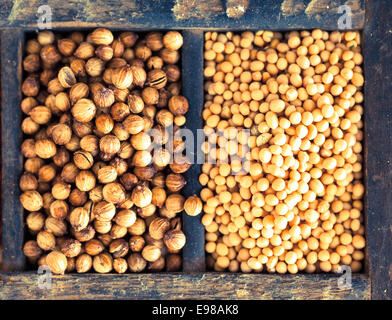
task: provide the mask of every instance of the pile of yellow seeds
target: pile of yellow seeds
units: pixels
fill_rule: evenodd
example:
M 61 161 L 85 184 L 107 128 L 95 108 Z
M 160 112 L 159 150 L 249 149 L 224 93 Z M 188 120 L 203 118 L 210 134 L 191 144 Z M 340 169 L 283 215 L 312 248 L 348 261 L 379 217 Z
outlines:
M 206 232 L 207 267 L 216 271 L 297 273 L 302 271 L 308 273 L 337 271 L 341 265 L 349 265 L 353 272 L 361 271 L 365 248 L 363 206 L 364 187 L 362 183 L 363 95 L 361 91 L 364 82 L 360 34 L 356 32 L 329 32 L 318 30 L 282 33 L 266 31 L 234 33 L 206 32 L 204 48 L 205 104 L 203 112 L 204 130 L 208 138 L 202 149 L 216 163 L 204 163 L 199 180 L 203 187 L 200 196 L 203 201 L 203 222 Z M 235 146 L 230 136 L 234 130 L 248 130 L 250 137 L 238 133 Z M 245 162 L 231 161 L 234 155 L 244 158 Z

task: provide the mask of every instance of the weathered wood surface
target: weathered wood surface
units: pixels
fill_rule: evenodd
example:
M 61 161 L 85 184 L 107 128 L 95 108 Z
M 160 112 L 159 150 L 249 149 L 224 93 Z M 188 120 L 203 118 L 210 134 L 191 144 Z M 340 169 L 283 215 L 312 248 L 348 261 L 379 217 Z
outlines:
M 0 27 L 5 28 L 20 27 L 30 29 L 36 29 L 39 15 L 37 11 L 40 6 L 47 5 L 52 9 L 52 28 L 74 28 L 104 26 L 113 28 L 154 29 L 206 28 L 213 29 L 268 29 L 273 30 L 319 28 L 333 30 L 338 28 L 337 22 L 342 13 L 339 13 L 339 6 L 348 5 L 352 10 L 352 29 L 363 29 L 365 15 L 364 0 L 221 0 L 171 0 L 149 1 L 127 0 L 71 0 L 67 1 L 55 0 L 20 0 L 12 1 L 8 0 L 0 5 Z
M 373 299 L 392 299 L 392 141 L 392 110 L 391 106 L 392 96 L 392 24 L 390 15 L 392 3 L 386 0 L 380 1 L 367 1 L 366 24 L 364 32 L 365 87 L 365 170 L 367 219 L 367 235 L 369 266 Z
M 184 43 L 182 50 L 182 71 L 183 95 L 187 97 L 190 105 L 188 113 L 186 115 L 187 121 L 184 127 L 192 132 L 193 137 L 197 137 L 197 130 L 203 127 L 201 115 L 203 104 L 203 45 L 204 41 L 203 32 L 198 30 L 191 31 L 183 31 Z M 204 227 L 201 223 L 201 215 L 193 217 L 183 213 L 183 229 L 187 237 L 187 241 L 183 251 L 183 272 L 201 272 L 205 270 Z M 187 197 L 200 193 L 201 187 L 198 178 L 201 172 L 201 167 L 198 163 L 196 156 L 201 147 L 194 142 L 191 154 L 189 156 L 191 160 L 195 163 L 184 175 L 187 183 L 183 189 L 183 193 Z M 186 139 L 188 148 L 191 146 L 189 139 Z
M 243 300 L 270 299 L 336 299 L 349 300 L 370 298 L 370 282 L 364 275 L 354 275 L 352 281 L 352 289 L 340 289 L 338 285 L 338 276 L 321 274 L 307 275 L 272 275 L 212 273 L 182 274 L 177 273 L 167 274 L 162 273 L 134 275 L 98 275 L 94 274 L 80 275 L 74 274 L 52 277 L 51 290 L 38 288 L 38 275 L 33 273 L 25 274 L 0 274 L 0 299 L 70 299 L 74 300 L 85 299 L 165 299 L 170 300 L 177 299 L 239 299 Z
M 19 89 L 22 73 L 22 47 L 24 39 L 24 33 L 20 30 L 12 29 L 2 33 L 1 41 L 3 45 L 6 43 L 6 50 L 1 50 L 1 77 L 2 91 L 1 104 L 2 108 L 1 121 L 1 135 L 2 141 L 1 156 L 2 160 L 1 167 L 1 204 L 3 232 L 2 235 L 2 268 L 6 271 L 15 271 L 24 269 L 24 256 L 22 251 L 23 241 L 23 212 L 20 202 L 18 201 L 20 192 L 19 187 L 19 178 L 23 165 L 20 150 L 20 146 L 22 139 L 22 133 L 20 129 L 21 115 L 19 104 L 20 105 L 21 94 Z
M 0 212 L 0 270 L 2 270 L 2 220 L 1 209 Z M 1 90 L 0 92 L 0 123 L 1 121 Z M 1 51 L 1 36 L 2 32 L 0 32 L 0 53 Z M 0 143 L 0 167 L 1 165 L 1 145 Z M 0 69 L 0 90 L 1 88 L 1 67 Z M 0 55 L 0 67 L 1 65 L 1 53 Z M 1 129 L 0 131 L 0 142 L 1 140 Z M 1 183 L 0 185 L 0 195 L 1 193 Z

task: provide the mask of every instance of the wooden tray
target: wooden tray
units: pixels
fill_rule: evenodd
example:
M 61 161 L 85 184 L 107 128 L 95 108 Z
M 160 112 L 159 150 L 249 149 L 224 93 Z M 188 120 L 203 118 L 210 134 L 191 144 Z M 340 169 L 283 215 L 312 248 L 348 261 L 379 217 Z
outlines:
M 365 221 L 367 242 L 365 272 L 352 275 L 352 289 L 339 289 L 338 282 L 339 274 L 299 274 L 295 275 L 259 274 L 238 274 L 205 272 L 204 230 L 199 217 L 184 216 L 184 231 L 187 237 L 187 244 L 183 251 L 183 273 L 108 274 L 69 274 L 53 277 L 51 290 L 38 289 L 38 273 L 25 270 L 25 259 L 22 252 L 23 240 L 23 211 L 19 202 L 18 180 L 23 167 L 20 145 L 22 138 L 20 127 L 22 116 L 19 107 L 21 98 L 20 87 L 22 75 L 22 51 L 26 33 L 35 31 L 37 27 L 37 8 L 47 2 L 35 1 L 33 5 L 18 0 L 13 4 L 7 1 L 0 4 L 1 56 L 1 146 L 2 168 L 1 201 L 3 228 L 2 242 L 3 250 L 3 269 L 0 273 L 0 299 L 283 299 L 392 299 L 392 234 L 391 157 L 392 112 L 390 107 L 392 83 L 390 79 L 391 68 L 392 31 L 383 31 L 382 26 L 392 29 L 387 12 L 392 6 L 389 1 L 347 1 L 352 8 L 352 29 L 363 30 L 363 46 L 365 78 L 365 138 L 364 149 L 365 171 Z M 254 1 L 235 1 L 205 0 L 201 1 L 179 0 L 144 1 L 140 4 L 136 1 L 57 1 L 49 1 L 53 13 L 52 22 L 54 31 L 84 30 L 100 26 L 118 30 L 143 31 L 161 29 L 178 29 L 184 34 L 184 45 L 182 51 L 183 93 L 189 100 L 191 106 L 186 126 L 194 132 L 202 126 L 201 110 L 203 105 L 203 33 L 208 30 L 292 30 L 320 28 L 326 30 L 335 30 L 340 16 L 337 8 L 346 1 L 276 1 L 272 0 Z M 184 191 L 187 196 L 200 191 L 198 176 L 201 170 L 200 165 L 193 165 L 186 175 L 188 183 Z M 245 13 L 234 4 L 243 3 Z

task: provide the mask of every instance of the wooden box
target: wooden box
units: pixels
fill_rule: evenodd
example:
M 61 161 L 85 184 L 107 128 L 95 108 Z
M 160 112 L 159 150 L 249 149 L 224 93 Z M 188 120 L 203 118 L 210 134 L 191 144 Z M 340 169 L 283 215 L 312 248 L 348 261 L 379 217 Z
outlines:
M 18 1 L 4 1 L 0 4 L 1 56 L 1 149 L 2 170 L 1 193 L 3 263 L 0 273 L 0 299 L 371 299 L 392 299 L 392 201 L 391 186 L 392 176 L 391 157 L 392 109 L 389 104 L 392 98 L 391 65 L 392 33 L 388 13 L 392 7 L 389 1 L 358 0 L 354 1 L 246 0 L 212 0 L 192 1 L 188 0 L 136 1 L 37 1 Z M 205 272 L 204 230 L 199 217 L 184 216 L 184 230 L 188 240 L 183 252 L 183 272 L 175 273 L 113 274 L 70 274 L 53 276 L 51 290 L 39 289 L 37 272 L 25 271 L 25 260 L 22 252 L 23 240 L 23 212 L 20 204 L 18 181 L 23 166 L 20 145 L 22 137 L 20 126 L 22 116 L 19 107 L 21 98 L 20 89 L 22 74 L 22 53 L 26 33 L 37 30 L 38 8 L 46 3 L 50 6 L 52 13 L 52 26 L 55 31 L 84 30 L 100 26 L 118 30 L 130 30 L 137 31 L 177 29 L 183 33 L 184 43 L 182 51 L 183 93 L 190 101 L 187 127 L 195 132 L 202 127 L 201 111 L 203 104 L 203 32 L 209 30 L 297 30 L 319 28 L 326 30 L 338 30 L 338 20 L 343 12 L 339 12 L 339 5 L 349 5 L 351 12 L 352 29 L 362 30 L 365 77 L 365 142 L 364 149 L 366 194 L 365 198 L 366 234 L 367 242 L 365 272 L 352 275 L 352 288 L 340 289 L 338 283 L 339 274 L 299 274 L 295 275 L 222 273 Z M 201 170 L 200 165 L 193 165 L 187 176 L 188 184 L 185 190 L 187 196 L 199 191 L 198 176 Z

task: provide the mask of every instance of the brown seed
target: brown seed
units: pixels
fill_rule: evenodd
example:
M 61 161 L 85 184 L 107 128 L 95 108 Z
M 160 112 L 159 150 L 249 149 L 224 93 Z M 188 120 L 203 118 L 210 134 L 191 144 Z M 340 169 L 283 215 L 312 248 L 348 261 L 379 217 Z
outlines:
M 181 71 L 179 67 L 177 65 L 173 64 L 168 64 L 162 69 L 165 71 L 167 78 L 168 82 L 176 82 L 180 80 L 181 76 Z
M 80 231 L 74 231 L 73 234 L 75 238 L 81 242 L 85 242 L 91 240 L 95 235 L 95 229 L 90 225 L 87 226 L 87 227 Z
M 165 258 L 161 256 L 159 259 L 153 262 L 150 262 L 147 269 L 154 272 L 162 271 L 165 267 Z
M 95 177 L 93 173 L 89 171 L 80 171 L 77 175 L 75 179 L 75 183 L 77 188 L 81 191 L 89 191 L 95 187 L 96 181 Z
M 129 256 L 127 261 L 128 263 L 129 268 L 131 272 L 141 272 L 146 268 L 147 264 L 146 260 L 138 253 L 134 253 Z
M 177 116 L 186 114 L 188 112 L 189 106 L 188 102 L 186 98 L 182 96 L 174 96 L 170 98 L 169 103 L 169 109 L 173 114 Z
M 180 58 L 180 56 L 179 52 L 175 50 L 171 50 L 166 48 L 163 48 L 160 52 L 160 57 L 162 58 L 164 62 L 170 64 L 174 64 L 178 62 Z
M 126 48 L 133 47 L 136 42 L 138 38 L 138 36 L 137 34 L 133 32 L 128 31 L 126 32 L 122 32 L 119 36 L 119 37 L 123 43 Z
M 138 179 L 139 178 L 141 180 L 150 180 L 153 178 L 157 171 L 151 164 L 150 166 L 142 167 L 134 167 L 134 173 Z
M 114 57 L 122 57 L 124 53 L 124 45 L 120 39 L 115 39 L 117 40 L 114 40 L 111 46 L 113 50 L 113 53 Z
M 186 200 L 184 204 L 184 209 L 187 214 L 191 216 L 196 216 L 201 213 L 203 206 L 202 201 L 195 195 L 193 195 Z
M 162 69 L 164 65 L 164 63 L 161 57 L 155 56 L 153 56 L 149 58 L 146 64 L 148 69 Z
M 104 61 L 108 61 L 112 59 L 113 55 L 113 49 L 108 45 L 100 45 L 95 51 L 96 56 L 103 60 Z
M 93 267 L 96 272 L 101 273 L 109 273 L 111 270 L 112 272 L 113 264 L 113 260 L 110 254 L 106 253 L 102 253 L 99 255 L 94 257 L 93 262 Z
M 49 211 L 51 216 L 56 219 L 65 219 L 67 216 L 69 211 L 69 207 L 66 201 L 60 200 L 55 200 L 50 204 Z
M 111 108 L 110 113 L 113 119 L 113 120 L 121 122 L 130 114 L 129 106 L 122 102 L 116 102 Z
M 109 114 L 100 114 L 95 120 L 96 127 L 98 131 L 103 134 L 108 134 L 112 131 L 114 126 L 114 122 L 113 120 Z
M 99 240 L 97 239 L 94 239 L 87 241 L 84 246 L 86 253 L 90 255 L 91 256 L 95 256 L 101 253 L 105 248 L 104 244 Z
M 163 70 L 159 69 L 155 69 L 148 72 L 146 85 L 153 87 L 157 89 L 160 89 L 166 86 L 167 80 L 166 74 Z
M 34 211 L 38 211 L 42 208 L 43 204 L 43 200 L 41 194 L 36 191 L 26 191 L 20 196 L 20 200 L 22 204 L 23 207 L 27 210 L 32 212 Z
M 120 89 L 125 89 L 132 85 L 133 79 L 133 73 L 131 68 L 128 64 L 128 66 L 117 68 L 112 71 L 111 80 L 112 84 L 116 87 Z
M 142 252 L 142 256 L 145 260 L 149 262 L 153 262 L 159 259 L 161 255 L 161 250 L 157 247 L 154 245 L 147 245 L 143 248 Z
M 138 207 L 142 208 L 150 204 L 152 199 L 152 193 L 151 191 L 145 183 L 141 183 L 134 188 L 131 195 L 131 199 L 134 204 Z
M 85 60 L 91 58 L 94 54 L 94 46 L 91 44 L 87 42 L 84 42 L 80 43 L 74 54 L 77 58 Z
M 92 101 L 84 98 L 77 101 L 71 110 L 72 114 L 77 121 L 83 122 L 87 122 L 91 121 L 94 117 L 96 112 L 96 107 Z
M 89 169 L 93 166 L 94 162 L 93 156 L 87 151 L 78 150 L 80 151 L 76 151 L 74 154 L 73 160 L 76 166 L 80 169 L 85 170 Z
M 86 76 L 85 65 L 86 62 L 84 60 L 80 59 L 75 59 L 71 61 L 70 66 L 70 67 L 76 76 L 80 77 L 84 77 Z
M 151 143 L 151 139 L 150 135 L 144 132 L 141 132 L 136 134 L 131 137 L 131 143 L 133 148 L 137 150 L 146 150 L 150 147 Z
M 43 46 L 40 52 L 40 56 L 42 60 L 46 65 L 50 66 L 54 66 L 59 62 L 60 62 L 62 57 L 54 45 L 51 44 Z
M 71 185 L 68 184 L 63 182 L 58 182 L 53 185 L 51 191 L 54 198 L 60 200 L 66 200 L 69 196 L 71 188 Z
M 40 85 L 38 77 L 33 75 L 28 75 L 30 76 L 27 76 L 22 85 L 22 87 L 21 89 L 24 95 L 29 96 L 37 96 L 39 92 L 40 88 Z
M 171 272 L 173 272 L 180 271 L 182 266 L 182 259 L 180 255 L 176 254 L 168 254 L 166 257 L 166 271 Z
M 114 167 L 117 172 L 117 175 L 120 176 L 126 172 L 128 168 L 127 162 L 123 159 L 116 157 L 110 163 L 110 165 Z
M 94 155 L 96 155 L 98 152 L 99 146 L 98 148 L 99 142 L 99 138 L 94 135 L 85 135 L 80 141 L 80 145 L 81 149 L 82 149 L 89 152 Z
M 140 150 L 142 151 L 136 151 L 132 159 L 132 165 L 139 167 L 145 167 L 151 164 L 152 160 L 152 157 L 150 152 L 145 150 Z
M 25 173 L 21 176 L 19 184 L 20 188 L 23 192 L 28 191 L 32 191 L 37 189 L 38 187 L 38 182 L 36 178 L 33 174 L 29 173 Z
M 163 38 L 163 42 L 165 47 L 170 50 L 179 50 L 183 44 L 183 38 L 181 34 L 177 31 L 170 31 L 166 33 Z
M 113 239 L 119 239 L 125 237 L 127 233 L 127 228 L 120 226 L 117 224 L 113 224 L 113 225 L 109 233 L 109 234 L 112 238 Z
M 175 173 L 183 173 L 187 171 L 191 166 L 192 165 L 190 161 L 186 156 L 182 155 L 179 155 L 174 157 L 173 163 L 170 164 L 170 169 Z
M 40 248 L 46 251 L 54 249 L 56 244 L 56 240 L 53 234 L 47 231 L 40 231 L 37 235 L 37 243 Z
M 115 258 L 113 261 L 113 268 L 116 272 L 121 274 L 126 272 L 128 268 L 128 265 L 127 260 L 126 260 L 123 258 Z
M 64 148 L 62 147 L 60 148 L 59 148 L 56 154 L 52 159 L 53 159 L 53 163 L 58 167 L 62 167 L 67 163 L 69 162 L 70 158 L 69 152 Z
M 45 222 L 45 218 L 43 214 L 39 212 L 31 212 L 26 218 L 26 222 L 27 226 L 31 231 L 36 232 L 40 231 L 43 229 Z
M 84 83 L 79 82 L 79 83 L 74 84 L 71 88 L 69 92 L 69 96 L 72 104 L 73 104 L 79 100 L 84 99 L 82 98 L 87 98 L 89 93 L 89 86 Z M 57 102 L 56 100 L 56 105 L 58 105 Z M 56 98 L 57 100 L 57 95 Z
M 95 45 L 110 45 L 113 41 L 114 38 L 112 33 L 110 30 L 103 28 L 96 28 L 91 34 L 91 39 Z
M 69 196 L 69 201 L 72 206 L 83 206 L 87 201 L 87 193 L 76 188 L 72 190 Z
M 149 233 L 152 238 L 156 240 L 162 240 L 165 233 L 170 227 L 170 223 L 167 219 L 163 218 L 156 218 L 150 223 L 149 228 Z
M 81 251 L 81 244 L 78 240 L 72 239 L 68 239 L 64 241 L 64 242 L 61 246 L 61 251 L 65 256 L 69 258 L 73 258 L 79 255 Z
M 25 243 L 23 248 L 23 252 L 26 257 L 33 258 L 37 258 L 41 256 L 43 252 L 43 250 L 38 246 L 37 241 L 33 240 L 30 240 Z
M 154 87 L 147 87 L 143 89 L 142 94 L 142 98 L 145 103 L 145 104 L 154 105 L 158 103 L 159 99 L 159 91 Z
M 73 209 L 70 214 L 69 219 L 71 225 L 74 229 L 76 231 L 80 231 L 87 227 L 88 224 L 90 220 L 90 217 L 88 212 L 85 208 L 81 207 L 76 207 L 78 208 Z
M 97 177 L 100 183 L 104 183 L 105 184 L 110 183 L 115 181 L 117 177 L 117 172 L 114 167 L 110 166 L 105 166 L 101 168 L 98 171 Z
M 89 271 L 91 269 L 92 265 L 92 259 L 90 255 L 86 254 L 83 254 L 78 257 L 77 258 L 75 263 L 76 271 L 79 273 L 85 273 Z
M 67 163 L 63 168 L 62 172 L 61 173 L 61 177 L 65 182 L 70 183 L 74 183 L 76 178 L 80 171 L 76 166 L 75 164 L 71 163 Z
M 129 250 L 129 245 L 127 241 L 123 239 L 116 239 L 110 243 L 109 250 L 109 251 L 113 256 L 115 258 L 121 258 L 127 255 L 127 254 Z
M 25 140 L 24 140 L 21 146 L 21 151 L 24 157 L 27 158 L 33 158 L 36 156 L 35 149 L 35 140 L 33 139 L 27 139 Z
M 62 67 L 59 72 L 58 75 L 58 79 L 61 85 L 65 88 L 69 88 L 75 84 L 76 83 L 76 79 L 74 74 L 71 68 L 69 67 Z
M 59 39 L 57 42 L 57 46 L 61 54 L 65 56 L 69 56 L 72 55 L 76 47 L 76 43 L 71 39 L 65 38 L 63 39 Z
M 137 66 L 131 66 L 131 68 L 133 76 L 133 83 L 134 85 L 139 87 L 143 87 L 147 79 L 147 75 L 145 70 L 144 69 L 144 68 Z
M 72 128 L 77 137 L 81 138 L 92 133 L 93 127 L 91 122 L 80 122 L 74 119 L 73 122 Z M 71 139 L 72 141 L 72 136 Z
M 115 215 L 116 213 L 116 209 L 114 204 L 110 202 L 104 201 L 99 201 L 93 208 L 93 212 L 96 219 L 96 220 L 103 221 L 111 221 Z
M 54 99 L 54 107 L 52 107 L 55 111 L 56 109 L 59 115 L 61 113 L 59 112 L 64 112 L 68 110 L 69 110 L 71 104 L 70 103 L 69 96 L 65 92 L 61 92 L 57 94 Z M 53 95 L 50 96 L 54 97 Z M 74 87 L 73 85 L 72 89 Z
M 103 188 L 103 196 L 106 201 L 111 202 L 115 204 L 121 202 L 125 200 L 125 191 L 122 185 L 118 183 L 114 182 L 112 183 L 106 184 Z
M 155 187 L 151 189 L 152 193 L 152 203 L 160 208 L 164 205 L 166 198 L 166 192 L 164 188 Z
M 170 210 L 169 211 L 177 213 L 182 211 L 184 209 L 184 205 L 185 199 L 182 195 L 178 194 L 172 194 L 167 197 L 165 204 L 166 209 Z
M 53 234 L 54 236 L 59 237 L 60 237 L 64 236 L 67 232 L 67 225 L 65 221 L 64 220 L 60 220 L 52 217 L 48 217 L 45 221 L 45 229 Z
M 46 45 L 51 44 L 54 42 L 55 38 L 55 36 L 53 32 L 49 30 L 39 31 L 37 38 L 38 42 L 42 45 Z
M 92 77 L 97 77 L 101 75 L 105 68 L 105 64 L 104 61 L 103 61 L 97 57 L 93 57 L 88 60 L 85 65 L 85 69 L 88 75 L 89 75 Z
M 65 255 L 59 251 L 52 251 L 47 255 L 45 260 L 47 264 L 51 271 L 52 272 L 56 274 L 64 274 L 64 273 L 67 268 L 67 259 Z
M 144 104 L 143 100 L 140 96 L 134 95 L 129 95 L 128 98 L 128 104 L 129 110 L 133 113 L 138 113 L 142 112 L 144 108 Z
M 163 45 L 163 37 L 161 32 L 149 32 L 146 36 L 145 38 L 146 44 L 151 50 L 156 51 L 162 49 Z
M 143 248 L 145 244 L 145 241 L 143 237 L 139 235 L 134 235 L 136 236 L 132 236 L 129 240 L 129 248 L 130 248 L 132 252 L 140 252 Z
M 185 185 L 186 184 L 186 180 L 184 178 L 181 174 L 172 173 L 166 176 L 166 186 L 170 192 L 177 192 L 181 190 Z
M 93 98 L 96 105 L 101 108 L 107 108 L 111 106 L 115 101 L 115 97 L 113 92 L 110 88 L 101 87 L 93 93 Z
M 156 211 L 156 206 L 154 204 L 150 203 L 150 204 L 142 208 L 137 208 L 138 215 L 143 218 L 152 217 Z
M 25 97 L 22 101 L 20 106 L 22 111 L 26 114 L 28 114 L 32 109 L 33 108 L 38 105 L 38 101 L 35 98 L 31 97 Z
M 43 139 L 43 140 L 36 141 L 35 146 L 35 151 L 38 156 L 43 159 L 48 159 L 52 157 L 56 154 L 56 146 L 52 141 L 47 139 Z
M 139 42 L 136 47 L 135 50 L 135 55 L 136 57 L 144 62 L 144 61 L 148 60 L 149 57 L 151 57 L 152 53 L 151 49 L 144 44 L 143 42 Z
M 122 210 L 118 212 L 114 219 L 115 222 L 119 225 L 123 227 L 128 228 L 132 226 L 135 223 L 136 219 L 136 213 L 132 210 L 126 209 L 128 210 Z
M 116 153 L 120 150 L 121 144 L 119 140 L 116 136 L 112 135 L 105 135 L 100 139 L 99 146 L 101 151 L 103 152 L 111 155 Z
M 60 145 L 64 145 L 68 143 L 71 139 L 72 135 L 72 131 L 70 127 L 68 125 L 64 124 L 58 124 L 53 127 L 51 135 L 53 140 L 55 144 Z
M 38 54 L 31 54 L 27 56 L 26 56 L 23 61 L 23 66 L 24 70 L 31 73 L 36 72 L 39 70 L 40 66 L 40 58 Z
M 181 230 L 169 230 L 164 236 L 164 242 L 168 249 L 174 251 L 181 250 L 184 246 L 186 242 L 186 238 L 184 234 Z
M 159 111 L 156 116 L 156 121 L 161 125 L 164 127 L 168 127 L 172 125 L 173 123 L 174 117 L 172 113 L 169 110 L 163 109 Z
M 132 134 L 136 134 L 140 132 L 144 129 L 144 119 L 137 115 L 130 115 L 124 120 L 123 125 L 124 129 L 129 133 Z

